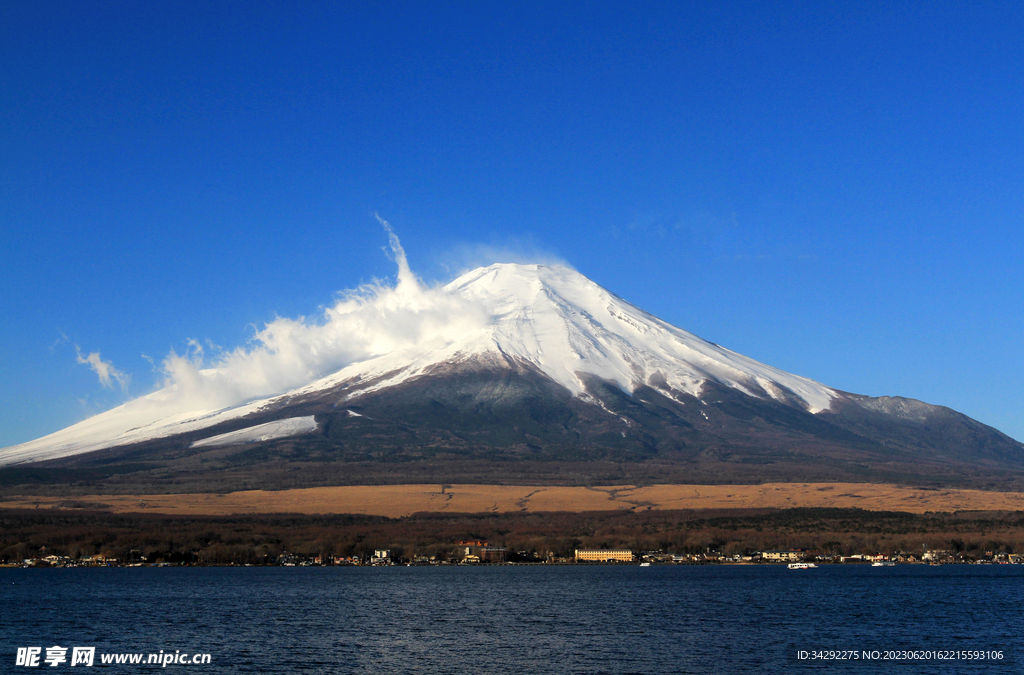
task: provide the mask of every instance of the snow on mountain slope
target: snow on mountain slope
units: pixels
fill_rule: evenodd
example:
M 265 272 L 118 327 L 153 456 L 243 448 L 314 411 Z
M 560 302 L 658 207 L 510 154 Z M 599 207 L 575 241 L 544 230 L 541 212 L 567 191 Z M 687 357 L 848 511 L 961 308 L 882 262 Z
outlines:
M 256 425 L 237 431 L 221 434 L 194 442 L 191 447 L 212 447 L 226 445 L 253 443 L 309 433 L 316 430 L 318 426 L 313 415 L 283 419 Z
M 504 353 L 535 363 L 548 375 L 579 396 L 585 390 L 577 373 L 588 373 L 617 383 L 624 391 L 632 391 L 637 385 L 664 382 L 670 387 L 698 397 L 704 381 L 713 380 L 753 396 L 770 396 L 778 400 L 790 400 L 794 394 L 812 413 L 827 409 L 836 392 L 816 382 L 773 368 L 706 341 L 650 315 L 569 268 L 532 265 L 495 265 L 468 273 L 448 285 L 448 291 L 481 302 L 491 310 L 493 321 L 473 343 L 479 349 L 485 340 Z
M 399 256 L 399 284 L 376 306 L 338 304 L 323 327 L 288 324 L 317 350 L 329 346 L 347 357 L 334 360 L 333 373 L 320 377 L 302 362 L 304 385 L 290 386 L 299 375 L 292 373 L 280 380 L 290 385 L 245 401 L 211 397 L 205 406 L 175 395 L 180 382 L 40 439 L 0 451 L 0 466 L 66 456 L 200 429 L 280 405 L 282 401 L 358 381 L 349 398 L 407 381 L 445 364 L 476 359 L 500 365 L 510 359 L 535 367 L 582 399 L 589 400 L 584 381 L 589 374 L 613 382 L 628 393 L 641 385 L 654 386 L 669 395 L 676 392 L 699 396 L 705 382 L 712 381 L 760 398 L 772 398 L 816 412 L 828 409 L 837 392 L 823 385 L 760 363 L 678 329 L 628 303 L 568 267 L 556 266 L 499 264 L 471 271 L 440 289 L 423 289 Z M 206 383 L 225 379 L 228 367 L 199 370 L 191 376 Z M 359 349 L 338 345 L 359 328 Z M 403 331 L 403 322 L 415 325 L 416 331 Z M 379 320 L 390 312 L 402 320 Z
M 148 440 L 201 429 L 257 411 L 265 400 L 219 410 L 194 410 L 180 411 L 167 403 L 166 393 L 162 390 L 134 400 L 42 438 L 22 444 L 0 449 L 0 466 L 40 461 L 75 455 L 114 446 Z
M 373 381 L 371 385 L 359 389 L 358 395 L 392 386 L 429 372 L 437 364 L 481 358 L 496 364 L 507 356 L 533 365 L 576 395 L 587 399 L 583 374 L 610 380 L 628 393 L 645 384 L 698 396 L 705 381 L 711 380 L 737 389 L 749 395 L 797 403 L 816 413 L 828 408 L 836 392 L 812 380 L 781 371 L 704 340 L 644 312 L 571 269 L 559 266 L 499 264 L 469 272 L 446 286 L 443 291 L 486 309 L 487 320 L 483 325 L 438 349 L 427 351 L 404 349 L 349 366 L 334 374 L 294 391 L 294 395 L 308 394 L 352 380 Z

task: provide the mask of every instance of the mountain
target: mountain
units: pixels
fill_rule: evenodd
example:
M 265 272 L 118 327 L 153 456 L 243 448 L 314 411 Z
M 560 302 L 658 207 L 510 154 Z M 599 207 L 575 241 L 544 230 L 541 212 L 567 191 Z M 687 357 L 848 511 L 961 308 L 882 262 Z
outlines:
M 840 391 L 755 361 L 671 325 L 634 306 L 576 272 L 561 266 L 500 264 L 468 272 L 438 291 L 427 308 L 413 279 L 395 289 L 419 327 L 413 339 L 399 339 L 403 325 L 372 335 L 371 348 L 325 375 L 280 393 L 215 408 L 186 407 L 171 386 L 33 442 L 0 450 L 0 466 L 27 464 L 55 472 L 74 466 L 92 476 L 190 476 L 190 482 L 215 469 L 261 484 L 279 485 L 271 475 L 287 469 L 301 482 L 455 480 L 517 480 L 516 476 L 582 482 L 620 477 L 648 482 L 714 482 L 780 480 L 866 480 L 948 482 L 1004 479 L 1024 470 L 1024 445 L 951 409 L 897 397 L 872 398 Z M 200 375 L 210 381 L 224 375 L 211 368 Z

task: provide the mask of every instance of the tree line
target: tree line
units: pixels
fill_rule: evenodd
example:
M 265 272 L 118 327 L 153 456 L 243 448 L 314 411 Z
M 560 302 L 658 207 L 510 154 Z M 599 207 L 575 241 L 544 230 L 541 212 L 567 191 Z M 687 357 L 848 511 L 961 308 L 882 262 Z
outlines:
M 691 554 L 713 550 L 728 555 L 742 555 L 764 550 L 799 548 L 844 555 L 942 549 L 960 552 L 1024 552 L 1024 512 L 917 514 L 846 509 L 805 508 L 784 510 L 660 511 L 565 513 L 444 514 L 426 513 L 403 518 L 354 515 L 320 515 L 174 516 L 155 514 L 121 514 L 55 509 L 11 510 L 0 512 L 0 562 L 8 563 L 54 555 L 79 559 L 99 554 L 123 561 L 216 564 L 265 564 L 288 552 L 302 558 L 369 558 L 377 549 L 388 549 L 401 558 L 427 557 L 442 560 L 460 556 L 456 541 L 485 540 L 516 555 L 521 552 L 537 558 L 570 557 L 576 548 L 607 548 Z

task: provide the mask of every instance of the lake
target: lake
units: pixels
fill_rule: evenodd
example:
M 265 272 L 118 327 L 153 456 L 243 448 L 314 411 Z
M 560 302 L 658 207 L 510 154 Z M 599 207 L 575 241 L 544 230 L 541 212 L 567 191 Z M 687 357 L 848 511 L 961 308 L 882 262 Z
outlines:
M 768 668 L 790 672 L 1020 673 L 1015 657 L 1024 632 L 1024 566 L 825 566 L 810 570 L 790 570 L 782 566 L 535 566 L 236 568 L 86 568 L 1 570 L 0 672 L 33 672 L 16 664 L 18 648 L 48 648 L 95 647 L 95 667 L 112 673 L 153 671 L 157 665 L 101 665 L 101 654 L 210 654 L 210 664 L 168 664 L 165 669 L 182 673 L 697 673 L 758 672 Z M 930 660 L 885 662 L 905 649 Z M 38 666 L 55 673 L 72 667 L 70 648 L 63 663 Z M 931 653 L 959 659 L 935 660 Z M 813 656 L 846 660 L 812 661 Z

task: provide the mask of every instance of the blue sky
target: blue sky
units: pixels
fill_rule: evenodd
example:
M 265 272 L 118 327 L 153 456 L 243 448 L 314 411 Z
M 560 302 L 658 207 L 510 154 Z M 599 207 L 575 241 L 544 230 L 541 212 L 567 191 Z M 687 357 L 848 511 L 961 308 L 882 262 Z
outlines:
M 395 273 L 375 211 L 393 225 L 418 275 L 437 283 L 474 264 L 510 259 L 561 259 L 624 298 L 687 330 L 751 357 L 844 390 L 871 395 L 901 395 L 947 405 L 1024 440 L 1024 334 L 1024 7 L 1018 3 L 684 3 L 604 4 L 194 2 L 190 3 L 3 3 L 0 21 L 0 447 L 30 440 L 154 389 L 161 360 L 193 339 L 233 349 L 274 316 L 312 316 L 339 291 Z M 93 352 L 117 371 L 108 388 L 84 359 Z

